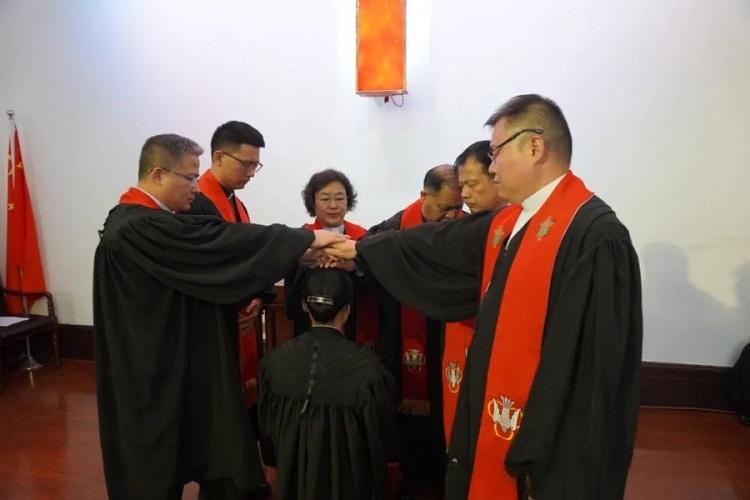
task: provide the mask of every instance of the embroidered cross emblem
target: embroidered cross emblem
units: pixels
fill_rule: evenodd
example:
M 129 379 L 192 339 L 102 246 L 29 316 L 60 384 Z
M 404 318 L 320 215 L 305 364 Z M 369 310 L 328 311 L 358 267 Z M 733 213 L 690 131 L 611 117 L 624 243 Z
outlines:
M 505 233 L 503 228 L 501 227 L 495 231 L 493 236 L 492 243 L 493 248 L 495 248 L 503 241 L 505 237 Z
M 554 225 L 555 221 L 551 216 L 548 216 L 540 225 L 539 229 L 536 235 L 537 242 L 538 241 L 547 236 L 552 226 Z

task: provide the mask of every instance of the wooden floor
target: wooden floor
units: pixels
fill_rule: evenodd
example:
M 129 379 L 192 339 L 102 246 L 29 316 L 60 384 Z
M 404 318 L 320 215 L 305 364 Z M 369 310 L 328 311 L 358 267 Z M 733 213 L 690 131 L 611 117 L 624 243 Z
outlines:
M 93 363 L 66 360 L 60 370 L 45 369 L 35 374 L 35 387 L 30 387 L 26 374 L 15 372 L 8 377 L 5 392 L 0 394 L 0 500 L 100 500 L 106 498 L 98 440 Z M 635 453 L 628 483 L 626 498 L 630 500 L 658 499 L 709 500 L 750 499 L 750 427 L 740 425 L 733 415 L 711 412 L 642 408 Z M 197 497 L 197 487 L 189 484 L 182 498 L 193 500 Z

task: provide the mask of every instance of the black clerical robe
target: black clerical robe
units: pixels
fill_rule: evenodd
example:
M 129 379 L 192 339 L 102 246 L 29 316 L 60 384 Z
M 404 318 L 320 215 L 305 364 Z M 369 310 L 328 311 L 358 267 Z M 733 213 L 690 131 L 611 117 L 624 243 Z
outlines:
M 527 402 L 523 423 L 498 471 L 504 467 L 517 478 L 521 498 L 548 499 L 604 499 L 622 498 L 633 448 L 639 398 L 639 374 L 642 334 L 641 294 L 638 261 L 626 228 L 618 221 L 613 211 L 601 200 L 594 196 L 579 209 L 564 237 L 554 264 L 540 360 Z M 487 232 L 494 214 L 488 212 L 441 224 L 426 224 L 407 231 L 392 232 L 362 240 L 357 245 L 361 267 L 373 273 L 376 279 L 400 300 L 432 317 L 454 322 L 476 313 Z M 446 499 L 467 499 L 481 419 L 485 417 L 484 399 L 488 368 L 504 287 L 524 230 L 507 244 L 497 260 L 490 286 L 481 302 L 461 386 L 449 450 L 450 460 L 446 477 Z
M 312 241 L 312 232 L 276 225 L 230 224 L 213 217 L 181 215 L 133 204 L 119 204 L 108 214 L 95 255 L 94 282 L 94 316 L 98 406 L 101 444 L 108 492 L 111 499 L 156 499 L 179 498 L 184 483 L 191 481 L 231 480 L 238 491 L 247 493 L 265 483 L 258 460 L 255 436 L 244 408 L 239 379 L 236 307 L 288 272 Z
M 278 469 L 274 498 L 278 500 L 353 500 L 381 498 L 386 475 L 386 464 L 392 454 L 385 443 L 392 443 L 393 423 L 397 401 L 397 390 L 394 379 L 371 351 L 348 340 L 337 330 L 326 327 L 312 327 L 310 331 L 289 341 L 261 359 L 259 370 L 259 419 L 264 460 Z
M 441 477 L 444 470 L 445 452 L 446 445 L 443 431 L 442 380 L 441 358 L 443 334 L 443 324 L 434 317 L 424 317 L 426 328 L 425 369 L 427 373 L 427 387 L 429 403 L 429 415 L 419 415 L 409 414 L 408 408 L 403 408 L 398 417 L 399 459 L 404 475 L 405 491 L 422 488 L 427 482 L 433 482 L 436 476 Z M 378 289 L 379 334 L 376 351 L 403 389 L 403 384 L 401 379 L 403 367 L 405 363 L 405 351 L 402 341 L 402 308 L 396 294 L 373 283 L 372 278 L 365 276 L 371 288 Z M 403 209 L 382 222 L 371 227 L 365 239 L 375 235 L 400 229 L 402 225 Z
M 193 215 L 210 215 L 218 217 L 228 222 L 239 223 L 250 223 L 250 218 L 246 207 L 233 190 L 228 190 L 221 185 L 214 175 L 212 170 L 208 169 L 201 176 L 198 182 L 200 192 L 196 193 L 192 204 L 186 213 Z M 254 388 L 257 376 L 257 365 L 259 357 L 259 347 L 261 334 L 257 331 L 256 322 L 248 322 L 249 315 L 246 310 L 250 303 L 238 306 L 238 318 L 240 325 L 244 325 L 244 330 L 240 330 L 239 347 L 241 382 L 245 395 L 246 405 L 252 408 L 256 402 L 256 392 Z M 275 288 L 274 283 L 269 283 L 260 296 L 264 303 L 272 303 L 275 298 Z

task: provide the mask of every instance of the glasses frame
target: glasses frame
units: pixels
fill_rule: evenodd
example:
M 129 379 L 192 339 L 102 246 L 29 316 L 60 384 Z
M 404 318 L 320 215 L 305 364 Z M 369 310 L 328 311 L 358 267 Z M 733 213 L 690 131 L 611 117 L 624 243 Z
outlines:
M 532 132 L 536 134 L 542 135 L 545 131 L 543 129 L 535 128 L 527 128 L 518 131 L 511 135 L 506 140 L 495 146 L 491 148 L 487 154 L 490 160 L 494 161 L 502 147 L 506 145 L 511 142 L 522 134 L 528 132 Z
M 155 167 L 183 178 L 189 182 L 191 186 L 197 186 L 200 176 L 201 175 L 189 176 L 191 175 L 186 175 L 164 167 Z M 153 167 L 150 171 L 154 171 Z
M 242 160 L 238 158 L 227 152 L 220 150 L 222 154 L 226 155 L 238 162 L 245 168 L 254 170 L 254 172 L 258 172 L 262 169 L 264 165 L 260 162 L 250 162 Z

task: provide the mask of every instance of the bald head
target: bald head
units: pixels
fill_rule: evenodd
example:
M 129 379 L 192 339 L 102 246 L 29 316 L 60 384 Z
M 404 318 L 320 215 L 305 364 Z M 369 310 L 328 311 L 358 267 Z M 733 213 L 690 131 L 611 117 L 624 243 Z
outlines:
M 423 183 L 423 190 L 432 192 L 439 191 L 445 186 L 449 186 L 453 189 L 458 190 L 458 180 L 456 175 L 454 166 L 449 164 L 441 164 L 430 169 L 426 172 Z
M 436 221 L 454 218 L 458 215 L 463 204 L 461 199 L 457 176 L 452 164 L 442 164 L 429 169 L 424 178 L 421 198 L 423 203 L 422 212 L 425 221 Z

